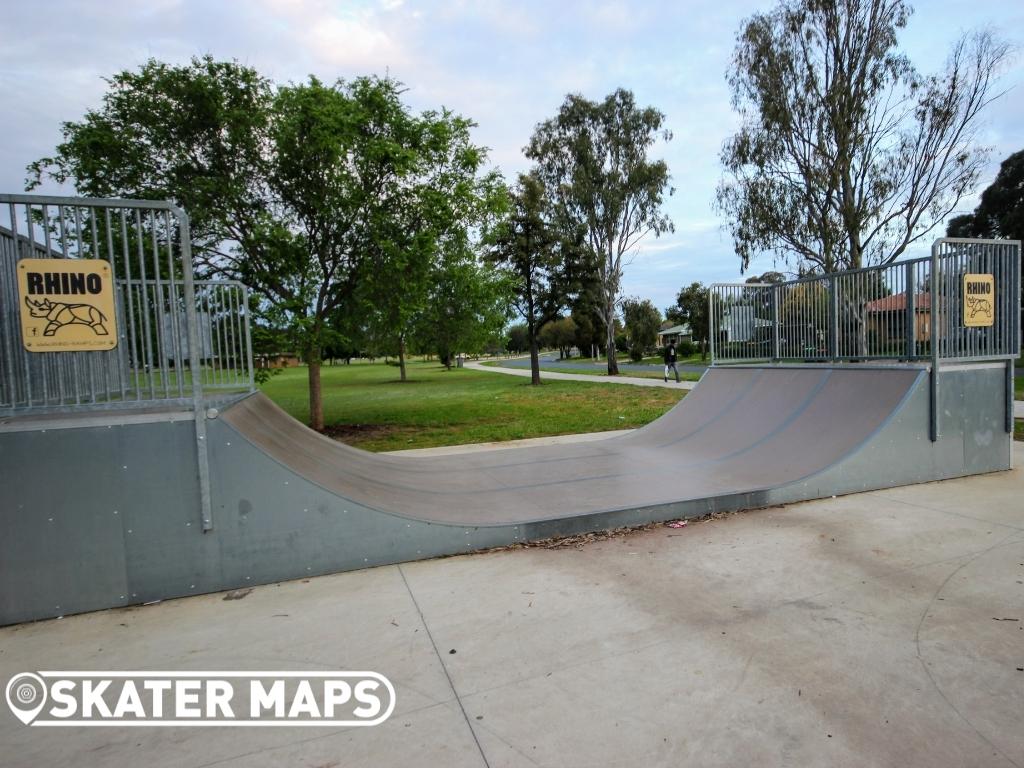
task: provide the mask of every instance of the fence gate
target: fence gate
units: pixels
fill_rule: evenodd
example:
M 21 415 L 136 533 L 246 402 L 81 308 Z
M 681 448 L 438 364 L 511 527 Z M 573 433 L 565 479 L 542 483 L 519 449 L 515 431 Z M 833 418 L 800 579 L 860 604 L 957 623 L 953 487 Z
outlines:
M 98 410 L 193 411 L 204 531 L 212 528 L 205 438 L 207 408 L 222 396 L 254 390 L 248 291 L 244 285 L 231 281 L 195 280 L 193 270 L 188 215 L 168 202 L 2 194 L 0 204 L 0 417 L 20 417 L 55 414 L 71 419 Z

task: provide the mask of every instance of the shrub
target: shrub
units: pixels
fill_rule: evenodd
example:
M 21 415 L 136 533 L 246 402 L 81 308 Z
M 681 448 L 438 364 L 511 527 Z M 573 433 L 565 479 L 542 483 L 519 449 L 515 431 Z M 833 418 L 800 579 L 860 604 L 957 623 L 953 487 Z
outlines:
M 680 340 L 676 346 L 678 357 L 683 358 L 693 356 L 699 352 L 699 348 L 693 341 L 687 340 Z

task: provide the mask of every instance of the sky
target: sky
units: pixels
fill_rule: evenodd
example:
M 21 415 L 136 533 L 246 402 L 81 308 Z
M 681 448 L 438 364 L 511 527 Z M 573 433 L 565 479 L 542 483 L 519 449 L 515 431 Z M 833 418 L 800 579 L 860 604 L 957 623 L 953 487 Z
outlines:
M 522 152 L 536 124 L 555 114 L 570 91 L 598 101 L 619 86 L 634 91 L 639 104 L 661 110 L 674 137 L 652 151 L 668 163 L 674 192 L 663 208 L 674 222 L 675 232 L 646 239 L 625 270 L 623 294 L 649 298 L 663 310 L 683 285 L 741 279 L 739 261 L 712 201 L 721 175 L 719 155 L 723 142 L 739 127 L 724 79 L 739 28 L 746 17 L 772 8 L 771 0 L 676 0 L 672 2 L 517 2 L 513 0 L 376 0 L 337 2 L 326 0 L 52 0 L 46 4 L 8 3 L 4 10 L 5 29 L 0 46 L 0 192 L 23 192 L 26 164 L 52 152 L 60 138 L 60 122 L 77 120 L 101 103 L 106 76 L 136 68 L 150 58 L 179 64 L 204 54 L 248 64 L 277 83 L 302 82 L 311 74 L 329 82 L 368 74 L 389 75 L 405 83 L 407 104 L 417 110 L 447 107 L 475 121 L 474 141 L 489 148 L 489 160 L 511 181 L 530 166 Z M 921 0 L 899 42 L 921 72 L 939 71 L 957 36 L 976 27 L 992 28 L 1019 49 L 999 81 L 1006 94 L 985 112 L 982 140 L 994 153 L 977 189 L 960 204 L 958 212 L 969 212 L 997 172 L 999 160 L 1024 147 L 1024 4 L 1018 0 Z M 770 255 L 754 260 L 747 275 L 776 268 Z M 50 183 L 39 192 L 73 194 Z

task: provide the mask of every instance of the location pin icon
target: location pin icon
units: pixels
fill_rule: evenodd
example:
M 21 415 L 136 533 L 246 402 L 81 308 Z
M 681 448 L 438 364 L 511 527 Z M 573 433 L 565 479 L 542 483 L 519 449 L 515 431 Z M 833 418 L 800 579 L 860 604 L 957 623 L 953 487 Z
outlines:
M 24 724 L 28 725 L 34 720 L 45 704 L 47 699 L 47 688 L 45 683 L 38 675 L 31 673 L 22 673 L 10 679 L 6 687 L 6 697 L 8 705 L 15 716 Z

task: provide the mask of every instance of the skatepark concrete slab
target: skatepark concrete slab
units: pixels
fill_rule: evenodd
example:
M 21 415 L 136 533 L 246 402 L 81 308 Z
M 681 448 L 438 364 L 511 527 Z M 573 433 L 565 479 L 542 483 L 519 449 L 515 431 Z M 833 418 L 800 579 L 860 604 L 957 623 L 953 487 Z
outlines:
M 1024 603 L 1024 449 L 1016 443 L 1015 470 L 741 513 L 676 529 L 663 526 L 566 549 L 516 549 L 409 563 L 257 587 L 241 600 L 213 594 L 0 629 L 0 678 L 36 669 L 371 669 L 387 675 L 397 688 L 398 706 L 390 719 L 379 727 L 312 733 L 307 729 L 41 729 L 24 727 L 5 711 L 0 717 L 1 763 L 12 768 L 65 765 L 198 768 L 256 766 L 870 766 L 1022 766 L 1024 759 Z

